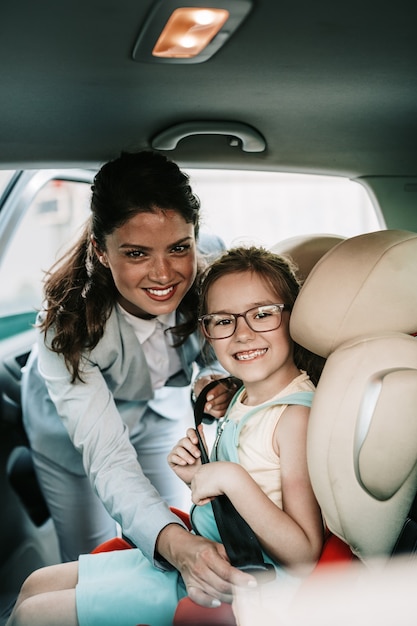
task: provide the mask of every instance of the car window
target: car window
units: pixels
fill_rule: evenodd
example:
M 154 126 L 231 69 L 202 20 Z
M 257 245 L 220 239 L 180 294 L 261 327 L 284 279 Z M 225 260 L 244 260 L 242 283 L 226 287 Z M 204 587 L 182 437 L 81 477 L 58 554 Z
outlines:
M 184 169 L 190 176 L 192 187 L 200 198 L 202 206 L 202 230 L 218 234 L 228 247 L 240 243 L 252 243 L 269 247 L 286 238 L 307 233 L 324 233 L 349 236 L 380 229 L 385 227 L 378 212 L 371 203 L 364 188 L 348 180 L 331 177 L 260 172 Z M 2 287 L 2 297 L 0 301 L 0 338 L 9 337 L 30 328 L 42 303 L 42 282 L 47 271 L 79 233 L 88 215 L 92 181 L 79 182 L 54 178 L 42 186 L 31 200 L 8 240 L 0 262 L 0 283 Z M 14 172 L 4 172 L 0 183 L 5 189 Z
M 90 187 L 87 183 L 58 180 L 51 180 L 40 190 L 23 215 L 3 256 L 0 267 L 0 282 L 2 290 L 2 297 L 0 301 L 0 338 L 7 337 L 31 328 L 42 301 L 42 282 L 46 272 L 59 257 L 77 234 L 88 215 Z
M 379 210 L 372 203 L 365 188 L 359 184 L 344 178 L 323 176 L 261 172 L 205 170 L 189 170 L 192 186 L 202 202 L 202 227 L 221 236 L 228 247 L 241 243 L 249 243 L 270 247 L 282 240 L 295 236 L 314 233 L 339 235 L 349 237 L 386 228 Z

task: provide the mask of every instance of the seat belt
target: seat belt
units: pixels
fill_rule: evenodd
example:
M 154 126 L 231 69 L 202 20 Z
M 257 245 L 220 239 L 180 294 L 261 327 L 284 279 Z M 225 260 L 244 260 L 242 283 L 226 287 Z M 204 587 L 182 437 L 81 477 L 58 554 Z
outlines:
M 261 547 L 256 536 L 251 528 L 238 512 L 228 497 L 224 494 L 214 498 L 211 502 L 214 516 L 222 542 L 225 548 L 231 564 L 235 567 L 259 577 L 261 582 L 266 582 L 275 578 L 275 570 L 272 564 L 265 563 Z M 206 398 L 210 390 L 220 383 L 230 384 L 231 378 L 213 380 L 202 390 L 197 399 L 194 408 L 195 425 L 201 453 L 201 460 L 203 464 L 210 462 L 208 455 L 198 428 L 203 421 Z

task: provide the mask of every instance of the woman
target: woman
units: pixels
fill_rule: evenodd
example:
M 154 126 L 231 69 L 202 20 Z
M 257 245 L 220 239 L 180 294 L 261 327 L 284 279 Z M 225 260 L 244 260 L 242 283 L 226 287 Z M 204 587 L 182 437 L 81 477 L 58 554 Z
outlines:
M 196 392 L 212 377 L 221 376 L 223 371 L 213 358 L 202 370 L 201 343 L 197 336 L 197 288 L 199 269 L 196 241 L 198 235 L 200 202 L 191 190 L 187 176 L 173 163 L 157 153 L 143 152 L 123 155 L 104 165 L 95 177 L 92 189 L 91 216 L 79 240 L 48 274 L 45 284 L 45 306 L 38 319 L 39 339 L 24 371 L 22 386 L 24 422 L 31 445 L 36 472 L 57 530 L 63 561 L 73 560 L 115 534 L 118 521 L 124 534 L 152 560 L 158 543 L 168 559 L 174 560 L 170 538 L 179 531 L 167 526 L 178 522 L 165 501 L 181 506 L 177 480 L 167 466 L 166 456 L 190 417 L 190 383 L 194 367 L 200 369 Z M 223 414 L 229 399 L 229 391 L 220 385 L 213 392 L 206 410 L 215 418 Z M 219 240 L 203 239 L 200 246 L 203 253 L 217 255 L 221 247 Z M 193 572 L 194 563 L 186 565 Z

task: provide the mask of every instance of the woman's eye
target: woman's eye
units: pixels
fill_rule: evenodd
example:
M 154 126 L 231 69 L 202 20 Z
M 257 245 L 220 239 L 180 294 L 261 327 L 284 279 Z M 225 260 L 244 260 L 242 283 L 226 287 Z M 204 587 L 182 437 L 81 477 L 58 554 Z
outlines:
M 192 247 L 189 245 L 185 245 L 185 244 L 183 245 L 178 245 L 173 248 L 172 247 L 172 252 L 175 253 L 183 253 L 188 251 Z
M 126 256 L 130 258 L 140 258 L 146 255 L 145 254 L 143 251 L 135 249 L 136 250 L 131 250 L 126 252 Z

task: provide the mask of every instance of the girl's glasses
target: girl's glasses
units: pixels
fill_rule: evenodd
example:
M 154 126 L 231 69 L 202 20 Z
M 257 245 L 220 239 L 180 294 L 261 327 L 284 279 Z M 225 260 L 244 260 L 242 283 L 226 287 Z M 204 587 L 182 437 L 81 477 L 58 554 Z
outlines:
M 278 329 L 280 327 L 282 319 L 282 311 L 291 309 L 288 305 L 282 304 L 271 304 L 254 307 L 242 313 L 215 313 L 202 316 L 198 320 L 206 337 L 213 340 L 229 338 L 233 335 L 236 330 L 238 317 L 243 317 L 250 329 L 256 332 L 266 332 Z

